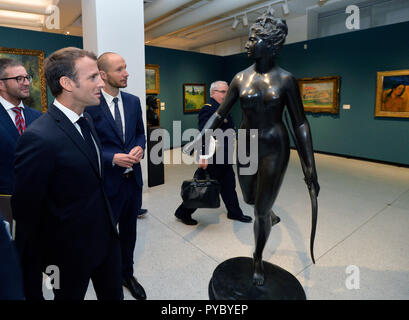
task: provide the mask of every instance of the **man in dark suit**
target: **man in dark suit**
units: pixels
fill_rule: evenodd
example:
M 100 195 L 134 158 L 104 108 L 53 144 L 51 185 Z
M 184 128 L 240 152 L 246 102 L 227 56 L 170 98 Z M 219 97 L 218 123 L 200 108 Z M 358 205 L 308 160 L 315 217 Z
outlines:
M 24 105 L 22 99 L 28 98 L 32 78 L 27 72 L 24 66 L 19 62 L 9 58 L 0 58 L 0 155 L 0 195 L 1 207 L 9 207 L 9 199 L 12 193 L 13 185 L 13 164 L 15 147 L 18 139 L 23 131 L 36 119 L 41 116 L 41 112 Z M 9 221 L 11 217 L 7 217 Z
M 114 300 L 123 298 L 121 282 L 121 268 L 119 239 L 108 200 L 103 187 L 103 170 L 100 143 L 89 115 L 83 112 L 85 107 L 99 102 L 101 89 L 104 85 L 99 73 L 94 53 L 76 48 L 70 47 L 53 52 L 45 61 L 45 73 L 48 85 L 55 99 L 46 113 L 30 126 L 20 138 L 16 148 L 15 173 L 15 186 L 12 201 L 13 214 L 17 222 L 16 237 L 16 245 L 22 256 L 23 268 L 30 268 L 32 260 L 24 260 L 27 255 L 38 257 L 43 268 L 50 266 L 57 270 L 54 275 L 59 281 L 52 282 L 55 300 L 80 300 L 84 298 L 91 278 L 98 299 Z
M 146 141 L 139 97 L 120 91 L 120 88 L 126 88 L 128 75 L 124 59 L 116 53 L 108 52 L 101 55 L 98 59 L 98 67 L 105 86 L 98 106 L 87 107 L 86 110 L 91 116 L 102 145 L 102 153 L 105 172 L 105 189 L 113 210 L 115 224 L 118 224 L 121 244 L 123 285 L 129 289 L 135 299 L 146 299 L 146 293 L 133 275 L 133 258 L 136 239 L 137 217 L 142 201 L 142 175 L 140 161 L 143 157 Z
M 222 157 L 214 155 L 211 164 L 205 158 L 201 158 L 199 162 L 199 168 L 206 169 L 211 177 L 219 181 L 221 185 L 221 196 L 228 212 L 227 213 L 227 218 L 247 223 L 252 221 L 252 217 L 244 215 L 239 205 L 236 189 L 236 183 L 235 176 L 232 165 L 232 145 L 228 145 L 234 143 L 234 139 L 230 139 L 226 136 L 221 144 L 220 150 L 216 149 L 216 152 L 223 153 Z M 208 120 L 216 111 L 224 99 L 228 89 L 228 84 L 223 81 L 216 81 L 211 84 L 210 91 L 210 103 L 203 106 L 199 113 L 198 119 L 199 125 L 200 132 Z M 196 209 L 186 208 L 182 203 L 176 210 L 175 215 L 183 223 L 189 225 L 196 225 L 197 221 L 191 218 Z M 234 123 L 230 114 L 228 114 L 223 124 L 220 128 L 223 132 L 230 129 L 234 129 Z M 208 150 L 205 150 L 209 143 L 205 141 L 202 147 L 202 153 L 206 154 Z M 218 162 L 220 158 L 222 163 Z
M 12 220 L 11 213 L 10 200 L 13 189 L 13 165 L 15 148 L 19 137 L 33 121 L 42 115 L 42 113 L 25 105 L 21 100 L 29 97 L 30 86 L 32 78 L 27 72 L 24 66 L 18 61 L 8 58 L 0 58 L 0 155 L 0 210 L 2 210 L 5 218 L 11 224 Z M 42 272 L 33 272 L 33 269 L 25 270 L 27 282 L 34 281 L 40 289 L 42 282 Z M 36 298 L 34 292 L 28 290 L 25 294 L 30 298 Z M 37 299 L 41 299 L 42 295 L 37 295 Z
M 0 285 L 0 300 L 23 300 L 24 298 L 22 277 L 20 264 L 17 255 L 16 251 L 8 230 L 5 225 L 5 221 L 3 219 L 1 211 L 0 213 Z

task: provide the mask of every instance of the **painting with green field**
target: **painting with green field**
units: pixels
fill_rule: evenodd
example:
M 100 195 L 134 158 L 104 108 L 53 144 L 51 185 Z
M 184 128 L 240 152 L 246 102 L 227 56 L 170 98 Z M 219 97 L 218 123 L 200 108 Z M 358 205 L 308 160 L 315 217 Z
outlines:
M 150 64 L 146 64 L 145 69 L 145 74 L 146 90 L 146 94 L 160 94 L 160 84 L 159 65 Z
M 189 113 L 196 112 L 200 111 L 200 110 L 206 102 L 206 85 L 204 84 L 198 84 L 188 83 L 183 85 L 184 110 L 185 113 Z

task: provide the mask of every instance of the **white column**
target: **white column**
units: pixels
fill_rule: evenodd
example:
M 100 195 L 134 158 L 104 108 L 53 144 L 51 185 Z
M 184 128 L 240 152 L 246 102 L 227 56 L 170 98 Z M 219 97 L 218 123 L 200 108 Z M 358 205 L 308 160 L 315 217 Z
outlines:
M 125 60 L 127 64 L 127 70 L 129 74 L 128 82 L 128 86 L 124 91 L 135 95 L 140 98 L 146 134 L 146 105 L 145 82 L 145 64 L 144 41 L 144 12 L 143 1 L 139 0 L 118 0 L 114 1 L 102 0 L 82 0 L 83 45 L 85 50 L 92 51 L 99 56 L 101 54 L 108 51 L 120 54 Z M 147 154 L 141 162 L 144 186 L 147 187 Z

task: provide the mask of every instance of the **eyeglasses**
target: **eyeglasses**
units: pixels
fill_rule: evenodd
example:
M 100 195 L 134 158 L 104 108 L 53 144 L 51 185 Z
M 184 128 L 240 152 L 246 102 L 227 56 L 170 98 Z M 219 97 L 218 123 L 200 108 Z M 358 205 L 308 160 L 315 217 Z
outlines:
M 225 90 L 215 90 L 213 91 L 219 92 L 223 94 L 227 93 L 227 91 Z
M 5 78 L 0 79 L 1 80 L 9 80 L 14 79 L 16 80 L 18 84 L 23 84 L 25 80 L 28 80 L 29 83 L 33 82 L 32 81 L 32 76 L 30 75 L 26 75 L 28 76 L 20 76 Z

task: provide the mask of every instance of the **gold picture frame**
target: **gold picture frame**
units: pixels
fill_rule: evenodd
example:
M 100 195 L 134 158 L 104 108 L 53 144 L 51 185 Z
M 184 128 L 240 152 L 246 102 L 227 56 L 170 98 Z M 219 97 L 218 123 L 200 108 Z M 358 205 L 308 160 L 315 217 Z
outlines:
M 299 88 L 305 112 L 339 114 L 339 104 L 340 82 L 340 76 L 329 76 L 327 77 L 305 78 L 298 79 Z
M 44 52 L 40 50 L 22 49 L 14 48 L 10 48 L 0 47 L 0 58 L 6 57 L 11 58 L 17 60 L 23 64 L 28 74 L 30 74 L 33 78 L 30 89 L 30 97 L 22 101 L 28 106 L 43 112 L 47 111 L 47 92 L 46 81 L 44 71 Z
M 184 83 L 183 86 L 183 109 L 184 113 L 192 113 L 199 112 L 203 106 L 206 102 L 206 84 L 192 83 Z
M 389 71 L 377 72 L 376 100 L 375 111 L 375 117 L 386 117 L 409 118 L 409 70 L 397 70 L 395 71 Z
M 146 90 L 146 94 L 160 94 L 160 76 L 159 72 L 160 66 L 158 65 L 150 64 L 146 64 L 145 67 L 145 72 Z

